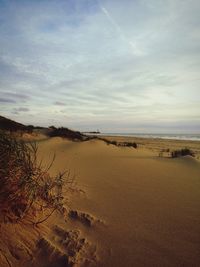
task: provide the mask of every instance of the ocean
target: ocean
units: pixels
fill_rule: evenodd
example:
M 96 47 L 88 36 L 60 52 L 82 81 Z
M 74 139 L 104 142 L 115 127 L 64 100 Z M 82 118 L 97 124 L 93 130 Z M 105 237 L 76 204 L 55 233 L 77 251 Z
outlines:
M 181 140 L 199 141 L 200 141 L 200 134 L 150 134 L 144 133 L 146 134 L 140 133 L 102 133 L 98 135 L 113 136 L 123 136 L 132 137 L 147 138 L 164 139 Z

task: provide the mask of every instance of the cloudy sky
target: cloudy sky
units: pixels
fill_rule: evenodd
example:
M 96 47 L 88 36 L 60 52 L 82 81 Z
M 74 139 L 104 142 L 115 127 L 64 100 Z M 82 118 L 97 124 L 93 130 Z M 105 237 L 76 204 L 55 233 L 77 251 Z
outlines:
M 98 129 L 104 132 L 153 132 L 157 133 L 168 132 L 200 132 L 200 0 L 62 0 L 53 1 L 49 0 L 23 0 L 0 0 L 0 114 L 24 123 L 39 125 L 47 125 L 66 126 L 81 130 L 94 130 Z

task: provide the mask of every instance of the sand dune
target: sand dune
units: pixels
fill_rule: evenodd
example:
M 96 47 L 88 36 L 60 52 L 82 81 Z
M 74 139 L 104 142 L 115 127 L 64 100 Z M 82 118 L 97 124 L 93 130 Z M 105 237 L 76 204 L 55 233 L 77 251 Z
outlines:
M 39 141 L 39 159 L 43 159 L 43 164 L 48 163 L 55 152 L 56 158 L 51 171 L 52 175 L 62 170 L 71 169 L 71 175 L 76 174 L 76 187 L 73 192 L 68 192 L 69 204 L 66 215 L 55 214 L 46 222 L 35 228 L 28 226 L 14 226 L 23 228 L 20 238 L 15 235 L 16 244 L 7 244 L 7 249 L 0 253 L 2 267 L 9 266 L 6 257 L 12 266 L 32 266 L 46 267 L 67 266 L 149 266 L 200 266 L 199 250 L 200 244 L 200 189 L 200 162 L 194 158 L 188 157 L 174 159 L 162 157 L 158 157 L 158 149 L 149 148 L 141 145 L 138 149 L 108 145 L 101 141 L 95 140 L 84 142 L 72 142 L 61 138 L 55 137 Z M 10 225 L 10 229 L 0 229 L 1 233 L 16 233 Z M 11 241 L 11 235 L 3 238 Z
M 77 222 L 72 221 L 68 222 L 70 226 L 80 230 L 97 246 L 97 250 L 100 261 L 98 266 L 196 266 L 200 263 L 199 255 L 200 235 L 199 221 L 200 217 L 199 208 L 200 163 L 194 159 L 189 157 L 175 159 L 159 158 L 155 152 L 143 148 L 139 149 L 121 148 L 106 144 L 100 141 L 93 141 L 82 143 L 74 143 L 57 138 L 41 143 L 41 149 L 46 155 L 55 150 L 57 156 L 53 171 L 69 167 L 77 172 L 77 183 L 84 190 L 86 194 L 74 194 L 71 198 L 71 206 L 105 222 L 105 224 L 98 224 L 88 230 L 85 223 L 81 224 L 82 219 L 77 215 Z

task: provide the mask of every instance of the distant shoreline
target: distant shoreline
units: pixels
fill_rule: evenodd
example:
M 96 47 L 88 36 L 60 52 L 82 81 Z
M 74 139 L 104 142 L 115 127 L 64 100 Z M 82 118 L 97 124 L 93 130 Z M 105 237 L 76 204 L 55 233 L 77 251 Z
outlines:
M 118 137 L 131 137 L 147 139 L 157 139 L 172 140 L 189 141 L 200 141 L 200 134 L 147 134 L 129 133 L 98 133 L 94 135 L 101 136 Z M 91 132 L 90 134 L 92 134 Z

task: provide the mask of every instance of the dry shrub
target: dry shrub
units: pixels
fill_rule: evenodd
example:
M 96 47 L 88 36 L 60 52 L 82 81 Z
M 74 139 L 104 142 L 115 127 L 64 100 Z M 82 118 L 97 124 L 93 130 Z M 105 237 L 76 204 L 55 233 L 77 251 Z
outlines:
M 194 152 L 187 148 L 182 148 L 184 149 L 176 150 L 172 151 L 171 153 L 171 157 L 174 158 L 180 157 L 182 156 L 186 156 L 188 155 L 194 157 L 194 155 L 195 157 Z
M 30 143 L 28 144 L 15 138 L 11 135 L 0 132 L 0 155 L 1 153 L 0 162 L 0 213 L 3 218 L 8 218 L 11 220 L 18 220 L 22 219 L 32 211 L 35 215 L 42 211 L 43 217 L 36 222 L 36 224 L 43 222 L 56 210 L 63 210 L 63 195 L 64 177 L 67 173 L 58 173 L 55 177 L 51 177 L 48 172 L 52 165 L 54 158 L 52 161 L 46 168 L 43 168 L 41 163 L 38 163 L 37 156 L 37 147 L 35 143 Z M 73 183 L 69 176 L 68 179 L 65 183 L 67 185 Z M 48 215 L 44 212 L 48 210 Z
M 129 147 L 136 148 L 139 146 L 134 142 L 118 142 L 114 140 L 109 140 L 105 138 L 97 137 L 97 139 L 98 139 L 105 142 L 107 145 L 112 145 L 120 147 Z

